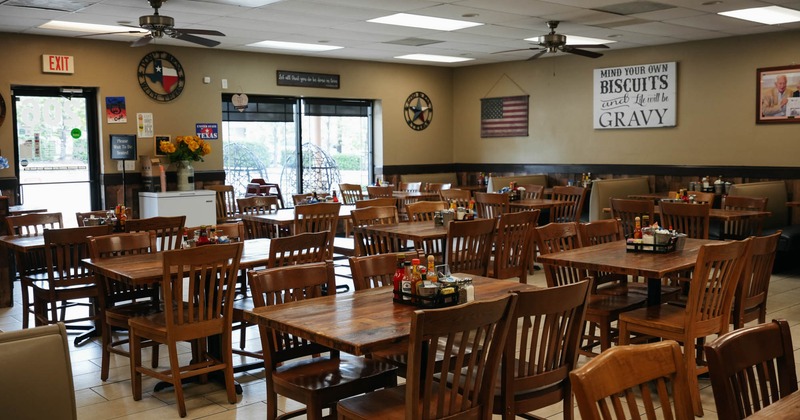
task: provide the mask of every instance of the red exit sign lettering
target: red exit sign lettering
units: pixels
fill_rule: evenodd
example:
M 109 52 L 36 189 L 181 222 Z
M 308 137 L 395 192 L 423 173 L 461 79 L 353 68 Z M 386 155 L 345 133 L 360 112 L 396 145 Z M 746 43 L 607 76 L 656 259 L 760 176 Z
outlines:
M 74 57 L 61 55 L 44 54 L 42 57 L 43 59 L 43 73 L 66 73 L 70 74 L 74 73 Z

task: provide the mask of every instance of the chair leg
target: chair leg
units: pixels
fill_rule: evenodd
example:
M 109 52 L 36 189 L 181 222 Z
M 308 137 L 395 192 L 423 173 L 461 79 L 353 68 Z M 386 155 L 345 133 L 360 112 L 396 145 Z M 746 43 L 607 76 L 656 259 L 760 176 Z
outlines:
M 225 384 L 229 403 L 234 404 L 237 402 L 236 391 L 236 385 L 234 379 L 232 344 L 232 335 L 230 332 L 226 334 L 223 334 L 222 345 L 222 354 L 221 358 L 225 364 L 225 368 L 224 372 L 225 378 Z
M 110 355 L 109 347 L 111 346 L 111 327 L 105 322 L 99 323 L 101 330 L 101 344 L 102 342 L 101 350 L 102 354 L 101 361 L 101 381 L 107 381 L 109 375 Z M 129 348 L 131 348 L 133 344 L 129 344 Z
M 171 376 L 171 380 L 174 390 L 179 413 L 180 417 L 186 417 L 186 409 L 182 384 L 176 344 L 173 342 L 168 345 L 168 349 L 170 362 Z
M 320 420 L 323 418 L 322 413 L 323 408 L 319 401 L 312 398 L 306 403 L 306 416 L 308 420 Z
M 272 384 L 268 381 L 267 390 L 267 420 L 275 420 L 278 415 L 278 408 L 277 410 L 278 401 L 277 394 L 272 387 Z
M 130 340 L 129 338 L 130 353 L 131 386 L 132 386 L 133 399 L 138 402 L 142 397 L 142 382 L 141 373 L 137 370 L 141 365 L 141 337 L 137 336 L 134 330 L 130 328 Z
M 683 354 L 688 376 L 690 390 L 695 416 L 701 417 L 704 415 L 699 392 L 699 383 L 696 368 L 696 361 L 693 349 L 694 345 L 694 340 L 688 337 L 684 342 Z
M 30 298 L 28 288 L 24 281 L 20 280 L 21 291 L 22 305 L 22 328 L 25 329 L 29 328 L 30 306 Z
M 248 324 L 244 321 L 241 322 L 240 331 L 240 341 L 239 346 L 241 350 L 244 350 L 246 346 L 245 342 L 246 340 L 246 330 L 248 326 Z
M 151 367 L 154 369 L 158 367 L 159 351 L 159 347 L 161 346 L 157 343 L 154 343 L 152 346 Z

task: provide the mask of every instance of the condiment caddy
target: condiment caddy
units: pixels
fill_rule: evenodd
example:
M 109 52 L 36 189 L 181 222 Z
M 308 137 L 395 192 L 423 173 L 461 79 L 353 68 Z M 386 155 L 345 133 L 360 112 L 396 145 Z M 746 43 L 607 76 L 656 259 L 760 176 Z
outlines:
M 426 265 L 420 265 L 420 260 L 415 258 L 408 262 L 403 254 L 398 254 L 397 270 L 393 279 L 393 302 L 423 308 L 438 308 L 456 305 L 474 300 L 474 289 L 471 278 L 457 278 L 450 275 L 446 266 L 436 266 L 432 255 L 428 256 Z

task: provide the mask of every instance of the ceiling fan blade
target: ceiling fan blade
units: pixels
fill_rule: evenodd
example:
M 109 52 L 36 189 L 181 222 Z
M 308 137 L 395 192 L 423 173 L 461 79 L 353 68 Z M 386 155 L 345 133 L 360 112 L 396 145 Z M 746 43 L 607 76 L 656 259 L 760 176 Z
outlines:
M 587 48 L 597 48 L 608 49 L 609 47 L 608 45 L 602 44 L 568 44 L 567 46 L 574 48 L 582 48 L 580 49 Z
M 590 58 L 597 58 L 602 56 L 603 54 L 591 51 L 574 48 L 570 46 L 565 46 L 560 49 L 564 52 L 570 53 Z
M 516 49 L 510 50 L 506 50 L 502 51 L 494 52 L 491 54 L 495 54 L 506 53 L 515 52 L 535 50 L 539 50 L 542 48 L 540 47 L 532 47 L 528 48 Z
M 133 42 L 130 46 L 133 47 L 137 47 L 146 45 L 152 42 L 153 38 L 151 34 L 146 34 L 146 35 Z
M 549 51 L 547 49 L 543 49 L 537 53 L 526 60 L 528 61 L 533 60 L 543 55 Z
M 94 33 L 75 36 L 78 37 L 82 37 L 101 36 L 105 35 L 128 34 L 140 34 L 144 35 L 148 33 L 144 30 L 140 29 L 139 30 L 121 31 L 112 32 L 98 33 Z
M 195 34 L 204 35 L 221 36 L 225 36 L 225 34 L 219 31 L 213 30 L 198 29 L 180 28 L 175 28 L 174 31 L 183 34 Z
M 174 36 L 175 38 L 194 43 L 208 47 L 212 47 L 217 46 L 221 42 L 213 40 L 192 35 L 183 33 L 179 33 Z

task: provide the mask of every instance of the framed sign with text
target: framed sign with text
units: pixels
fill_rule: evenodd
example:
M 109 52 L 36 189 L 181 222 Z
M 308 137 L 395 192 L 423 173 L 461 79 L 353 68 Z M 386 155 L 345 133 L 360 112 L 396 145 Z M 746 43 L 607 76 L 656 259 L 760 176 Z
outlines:
M 137 158 L 136 135 L 118 135 L 112 134 L 110 137 L 110 156 L 112 160 L 136 160 Z
M 594 69 L 593 124 L 594 129 L 609 129 L 675 127 L 676 123 L 677 89 L 677 63 L 673 62 L 659 63 L 598 69 Z
M 786 66 L 757 69 L 756 118 L 756 123 L 795 123 L 800 122 L 800 65 Z
M 340 85 L 340 75 L 299 72 L 279 70 L 277 72 L 277 85 L 282 86 L 290 86 L 309 87 L 335 89 L 339 89 Z

